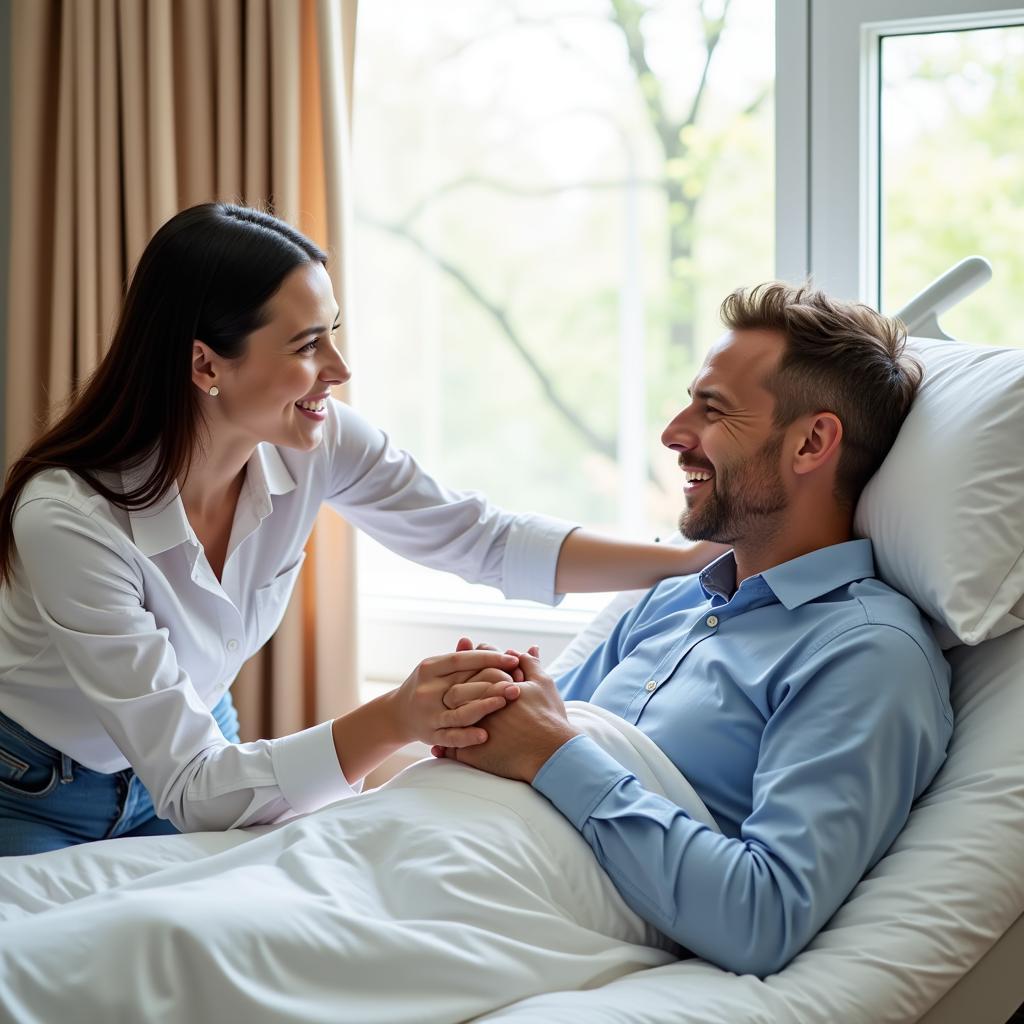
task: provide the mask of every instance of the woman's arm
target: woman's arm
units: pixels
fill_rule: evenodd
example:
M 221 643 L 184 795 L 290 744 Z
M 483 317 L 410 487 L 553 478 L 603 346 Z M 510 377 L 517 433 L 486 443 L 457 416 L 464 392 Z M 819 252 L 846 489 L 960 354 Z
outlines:
M 608 591 L 647 588 L 666 578 L 696 573 L 728 550 L 729 546 L 708 541 L 688 542 L 684 545 L 636 543 L 616 540 L 583 530 L 577 529 L 567 536 L 561 547 L 557 565 L 555 588 L 558 593 Z

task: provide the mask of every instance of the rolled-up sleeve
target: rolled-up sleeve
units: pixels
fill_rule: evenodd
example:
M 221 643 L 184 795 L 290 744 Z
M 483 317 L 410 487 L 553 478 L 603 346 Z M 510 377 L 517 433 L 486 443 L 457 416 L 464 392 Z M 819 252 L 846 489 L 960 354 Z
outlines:
M 128 553 L 95 517 L 58 499 L 35 499 L 20 505 L 12 525 L 20 568 L 27 578 L 42 622 L 75 684 L 106 731 L 153 797 L 155 811 L 183 831 L 217 830 L 274 822 L 353 794 L 333 750 L 330 722 L 281 739 L 230 744 L 178 662 L 167 627 L 160 627 L 145 605 L 141 576 Z
M 525 598 L 553 605 L 562 599 L 555 591 L 556 568 L 562 543 L 578 524 L 539 514 L 514 514 L 495 507 L 477 492 L 449 490 L 428 474 L 409 453 L 391 445 L 387 436 L 341 402 L 331 401 L 331 422 L 324 446 L 329 484 L 325 500 L 355 525 L 391 550 L 428 567 L 455 573 L 470 582 L 497 586 L 508 598 Z
M 506 535 L 502 567 L 502 589 L 506 597 L 530 599 L 548 604 L 558 604 L 564 595 L 555 592 L 555 578 L 558 559 L 562 544 L 575 526 L 558 519 L 545 516 L 528 514 L 516 517 L 512 522 Z

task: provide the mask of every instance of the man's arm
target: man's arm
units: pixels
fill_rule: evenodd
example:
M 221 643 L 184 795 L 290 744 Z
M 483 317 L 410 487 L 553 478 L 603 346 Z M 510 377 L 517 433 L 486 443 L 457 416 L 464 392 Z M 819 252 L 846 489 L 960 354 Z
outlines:
M 560 738 L 549 707 L 530 724 L 531 710 L 541 704 L 526 683 L 520 699 L 491 718 L 490 741 L 458 756 L 497 773 L 528 779 L 578 828 L 629 905 L 657 928 L 697 954 L 729 970 L 763 976 L 782 968 L 817 932 L 903 827 L 912 803 L 942 762 L 950 731 L 927 658 L 911 637 L 891 626 L 858 627 L 833 639 L 788 678 L 764 730 L 752 790 L 752 810 L 736 839 L 713 833 L 666 799 L 643 788 L 634 777 L 585 735 L 564 738 L 534 775 L 529 774 L 546 745 Z M 521 759 L 507 744 L 513 738 L 529 741 Z M 516 721 L 515 738 L 499 726 Z

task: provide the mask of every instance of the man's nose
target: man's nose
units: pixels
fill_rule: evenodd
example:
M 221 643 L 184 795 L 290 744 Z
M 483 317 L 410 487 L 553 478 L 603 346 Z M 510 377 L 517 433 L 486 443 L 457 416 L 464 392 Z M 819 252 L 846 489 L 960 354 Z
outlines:
M 698 446 L 699 439 L 693 427 L 692 420 L 690 416 L 691 406 L 687 406 L 664 429 L 661 439 L 664 446 L 674 451 L 680 452 L 689 450 Z

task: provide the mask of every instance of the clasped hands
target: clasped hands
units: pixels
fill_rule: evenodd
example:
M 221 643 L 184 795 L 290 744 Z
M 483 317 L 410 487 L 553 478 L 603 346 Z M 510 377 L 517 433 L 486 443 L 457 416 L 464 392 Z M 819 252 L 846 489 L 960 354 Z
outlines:
M 551 678 L 540 670 L 539 651 L 535 646 L 527 652 L 500 652 L 486 644 L 475 646 L 465 637 L 459 640 L 455 653 L 426 659 L 394 694 L 398 704 L 397 713 L 408 737 L 431 743 L 434 756 L 452 758 L 489 773 L 529 783 L 553 752 L 579 732 L 569 723 L 562 700 Z

